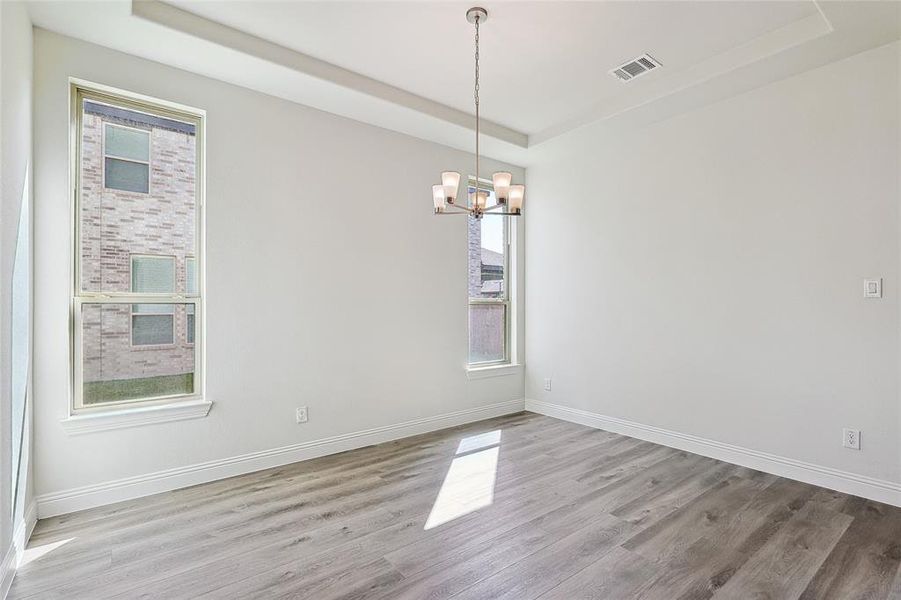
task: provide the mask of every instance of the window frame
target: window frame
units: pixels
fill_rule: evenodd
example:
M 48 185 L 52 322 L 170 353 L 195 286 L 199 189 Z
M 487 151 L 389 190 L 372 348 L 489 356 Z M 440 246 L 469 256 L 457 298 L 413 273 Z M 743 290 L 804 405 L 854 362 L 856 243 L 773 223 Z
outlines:
M 119 426 L 205 416 L 211 404 L 205 398 L 205 334 L 203 323 L 205 288 L 205 201 L 206 111 L 199 109 L 74 78 L 69 78 L 70 117 L 69 122 L 69 178 L 71 194 L 70 232 L 72 230 L 70 297 L 70 390 L 68 402 L 68 416 L 64 423 L 68 429 L 71 423 L 74 432 L 100 431 Z M 195 261 L 196 294 L 176 290 L 171 294 L 140 294 L 132 292 L 92 291 L 82 289 L 81 175 L 83 108 L 86 101 L 143 112 L 150 115 L 191 124 L 195 127 L 195 242 L 192 257 Z M 193 393 L 179 394 L 105 402 L 86 406 L 83 401 L 84 382 L 83 321 L 84 306 L 95 304 L 151 304 L 194 305 L 195 323 L 195 342 L 190 345 L 194 353 Z M 102 188 L 148 196 L 153 190 L 148 182 L 148 194 L 106 188 L 105 174 L 102 170 Z M 173 314 L 173 346 L 178 340 L 176 310 Z M 102 135 L 102 161 L 104 170 L 106 155 L 105 126 Z M 121 421 L 109 422 L 109 414 L 130 415 Z M 146 409 L 160 409 L 160 417 L 147 417 Z M 132 341 L 132 312 L 129 308 L 129 346 Z M 129 257 L 129 290 L 131 286 L 132 256 L 142 254 L 136 252 Z M 168 345 L 135 346 L 139 349 L 172 347 Z M 85 418 L 105 420 L 95 425 L 86 423 Z
M 184 328 L 185 343 L 187 346 L 194 347 L 197 334 L 196 325 L 197 321 L 196 304 L 195 307 L 195 313 L 187 313 L 189 304 L 185 304 L 185 330 Z M 189 295 L 188 276 L 188 265 L 193 262 L 194 266 L 194 270 L 195 288 L 197 283 L 197 262 L 195 256 L 184 256 L 185 282 L 185 295 Z M 194 318 L 194 323 L 193 332 L 194 340 L 189 340 L 189 332 L 193 331 L 189 326 L 189 320 L 188 318 L 190 314 L 193 314 Z
M 197 319 L 197 309 L 195 304 L 195 313 L 189 313 L 188 308 L 192 304 L 184 304 L 185 328 L 184 327 L 185 345 L 189 347 L 194 347 L 197 333 L 196 327 Z M 194 327 L 189 327 L 189 316 L 194 316 Z M 189 335 L 192 330 L 194 339 L 192 340 Z
M 115 123 L 104 122 L 101 140 L 102 151 L 101 172 L 101 180 L 103 189 L 118 192 L 137 194 L 148 196 L 152 194 L 152 130 L 148 130 Z M 109 127 L 116 127 L 122 129 L 128 129 L 148 134 L 148 161 L 144 161 L 108 154 L 106 143 L 106 132 Z M 106 180 L 106 158 L 139 164 L 146 164 L 148 171 L 148 183 L 146 192 L 120 189 L 108 187 Z
M 172 311 L 164 313 L 135 313 L 134 308 L 137 303 L 131 303 L 129 311 L 129 339 L 130 347 L 135 350 L 151 350 L 163 348 L 171 348 L 177 345 L 176 305 L 172 304 Z M 172 316 L 172 342 L 164 344 L 134 344 L 134 317 L 137 315 L 142 316 Z M 130 287 L 133 287 L 134 279 L 134 266 L 136 258 L 148 258 L 157 259 L 164 258 L 171 259 L 172 265 L 172 289 L 175 290 L 178 279 L 177 266 L 177 257 L 174 255 L 157 255 L 142 253 L 133 253 L 129 255 L 129 277 Z M 153 293 L 142 293 L 140 294 L 151 296 L 159 296 L 169 298 L 171 294 Z
M 511 241 L 512 217 L 492 215 L 489 214 L 481 218 L 503 219 L 504 250 L 503 281 L 503 298 L 476 298 L 468 297 L 467 316 L 467 369 L 476 369 L 512 365 L 513 322 L 512 305 L 511 273 L 510 273 L 512 245 Z M 504 358 L 495 360 L 473 362 L 469 354 L 472 336 L 472 332 L 469 319 L 469 312 L 473 305 L 503 305 L 505 313 Z M 494 192 L 493 181 L 469 176 L 467 180 L 467 194 L 469 187 L 474 187 L 478 191 Z M 469 238 L 469 230 L 467 226 L 467 249 Z M 469 292 L 467 282 L 467 297 Z

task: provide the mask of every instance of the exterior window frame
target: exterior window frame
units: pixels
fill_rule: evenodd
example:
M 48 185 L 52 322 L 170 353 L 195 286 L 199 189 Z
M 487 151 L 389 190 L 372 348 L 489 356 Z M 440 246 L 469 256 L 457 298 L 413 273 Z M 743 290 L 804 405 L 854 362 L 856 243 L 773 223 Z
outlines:
M 66 428 L 76 432 L 97 431 L 136 424 L 205 416 L 211 404 L 205 399 L 205 341 L 203 323 L 205 280 L 205 134 L 206 114 L 203 110 L 70 77 L 69 84 L 70 115 L 69 138 L 71 208 L 70 231 L 74 232 L 71 249 L 70 314 L 70 390 Z M 196 294 L 176 290 L 171 294 L 144 294 L 103 290 L 83 290 L 81 278 L 82 247 L 81 224 L 81 166 L 84 105 L 86 101 L 138 111 L 158 117 L 188 123 L 195 127 L 195 245 L 192 256 L 195 261 Z M 193 393 L 179 394 L 103 402 L 95 405 L 85 405 L 83 401 L 83 317 L 84 305 L 151 304 L 194 305 L 195 325 Z M 173 314 L 173 343 L 177 338 L 176 309 Z M 160 417 L 149 417 L 146 409 L 161 409 Z M 130 415 L 119 421 L 110 421 L 108 414 Z M 102 138 L 104 169 L 106 156 L 104 127 Z M 132 340 L 131 309 L 129 311 L 129 344 Z M 101 173 L 104 190 L 113 188 L 106 188 L 105 173 Z M 136 348 L 160 348 L 159 344 Z M 133 266 L 129 257 L 129 279 Z M 94 423 L 85 420 L 96 418 L 102 419 Z M 117 190 L 126 193 L 144 193 Z
M 467 349 L 467 363 L 468 369 L 479 369 L 489 367 L 512 365 L 512 323 L 511 278 L 510 273 L 512 244 L 511 243 L 511 216 L 483 216 L 483 218 L 503 220 L 504 249 L 503 282 L 503 298 L 468 298 L 468 314 L 473 305 L 481 305 L 504 306 L 505 315 L 504 320 L 505 329 L 504 336 L 504 358 L 495 360 L 472 362 L 469 353 L 469 343 Z M 467 194 L 470 187 L 474 187 L 478 191 L 494 192 L 493 181 L 482 179 L 477 180 L 472 175 L 467 178 Z M 468 322 L 468 334 L 467 338 L 471 344 L 472 332 Z M 468 227 L 467 229 L 467 244 L 468 242 Z
M 115 123 L 104 122 L 101 140 L 102 147 L 101 178 L 102 186 L 104 190 L 137 194 L 148 196 L 152 193 L 152 130 L 148 130 Z M 139 164 L 146 164 L 148 171 L 148 183 L 146 192 L 119 189 L 108 187 L 106 180 L 106 158 Z M 148 160 L 145 161 L 108 154 L 106 144 L 106 130 L 110 127 L 139 131 L 147 134 L 148 142 Z
M 184 305 L 185 326 L 184 330 L 185 340 L 185 344 L 190 347 L 194 347 L 197 333 L 196 325 L 197 321 L 196 304 L 195 306 L 195 313 L 189 313 L 188 310 L 189 303 Z M 187 296 L 189 292 L 188 285 L 188 264 L 193 262 L 194 266 L 195 285 L 197 282 L 197 264 L 195 256 L 185 256 L 185 263 L 184 267 L 185 271 L 185 293 Z M 192 328 L 189 325 L 189 315 L 194 315 L 194 323 L 193 332 L 194 340 L 189 339 Z

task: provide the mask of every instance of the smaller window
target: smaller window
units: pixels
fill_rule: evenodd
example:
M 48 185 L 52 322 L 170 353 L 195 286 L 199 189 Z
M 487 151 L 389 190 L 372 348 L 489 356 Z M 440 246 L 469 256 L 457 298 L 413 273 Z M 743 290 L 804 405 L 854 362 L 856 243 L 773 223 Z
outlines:
M 132 304 L 132 346 L 147 346 L 170 345 L 174 344 L 174 305 L 168 304 L 144 303 L 146 304 Z
M 149 131 L 106 123 L 104 131 L 104 188 L 143 193 L 149 193 L 149 175 L 150 135 Z
M 170 294 L 175 292 L 175 258 L 170 256 L 136 255 L 131 256 L 131 289 L 132 293 L 151 294 Z
M 485 366 L 510 362 L 511 315 L 508 282 L 510 218 L 506 216 L 487 215 L 481 219 L 470 218 L 468 231 L 469 267 L 468 279 L 469 295 L 469 366 Z M 470 178 L 468 192 L 474 195 L 476 188 L 489 193 L 488 205 L 495 203 L 492 183 L 480 182 L 477 187 L 475 179 Z
M 143 304 L 132 304 L 131 330 L 132 346 L 167 345 L 174 344 L 174 305 L 168 304 L 142 303 Z M 172 294 L 175 289 L 175 257 L 134 255 L 131 258 L 131 292 L 142 294 Z

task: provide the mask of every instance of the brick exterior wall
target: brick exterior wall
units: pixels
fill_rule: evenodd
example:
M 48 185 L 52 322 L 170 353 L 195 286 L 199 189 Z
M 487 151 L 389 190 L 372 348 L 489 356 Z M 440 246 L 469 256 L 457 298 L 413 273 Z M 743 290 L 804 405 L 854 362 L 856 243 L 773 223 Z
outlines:
M 480 296 L 482 284 L 481 273 L 481 224 L 479 220 L 470 217 L 466 217 L 468 221 L 468 286 L 470 298 L 476 298 Z
M 81 224 L 81 283 L 84 291 L 104 291 L 127 292 L 131 290 L 131 256 L 135 254 L 175 257 L 176 292 L 186 292 L 186 258 L 195 256 L 196 219 L 195 188 L 195 135 L 84 112 L 83 122 L 80 220 Z M 126 304 L 87 305 L 83 312 L 83 376 L 85 382 L 103 381 L 188 373 L 194 371 L 194 346 L 187 343 L 187 319 L 185 305 L 174 305 L 174 344 L 162 346 L 131 346 L 131 305 Z M 150 130 L 150 192 L 146 194 L 103 188 L 103 158 L 104 121 Z

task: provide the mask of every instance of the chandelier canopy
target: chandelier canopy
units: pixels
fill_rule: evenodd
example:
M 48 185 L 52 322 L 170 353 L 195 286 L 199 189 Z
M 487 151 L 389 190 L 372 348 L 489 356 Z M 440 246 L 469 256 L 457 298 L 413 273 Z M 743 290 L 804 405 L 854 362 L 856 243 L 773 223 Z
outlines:
M 479 146 L 480 128 L 479 67 L 479 40 L 480 24 L 487 20 L 488 14 L 484 8 L 474 7 L 465 12 L 467 21 L 473 24 L 475 29 L 475 79 L 474 92 L 475 114 L 475 189 L 467 194 L 468 201 L 461 203 L 457 202 L 461 176 L 459 172 L 446 171 L 441 174 L 441 184 L 433 185 L 433 198 L 435 214 L 468 214 L 477 219 L 481 219 L 483 215 L 516 216 L 521 215 L 525 189 L 524 185 L 512 183 L 512 174 L 508 172 L 493 173 L 492 180 L 496 203 L 488 207 L 489 192 L 480 189 L 480 150 Z

